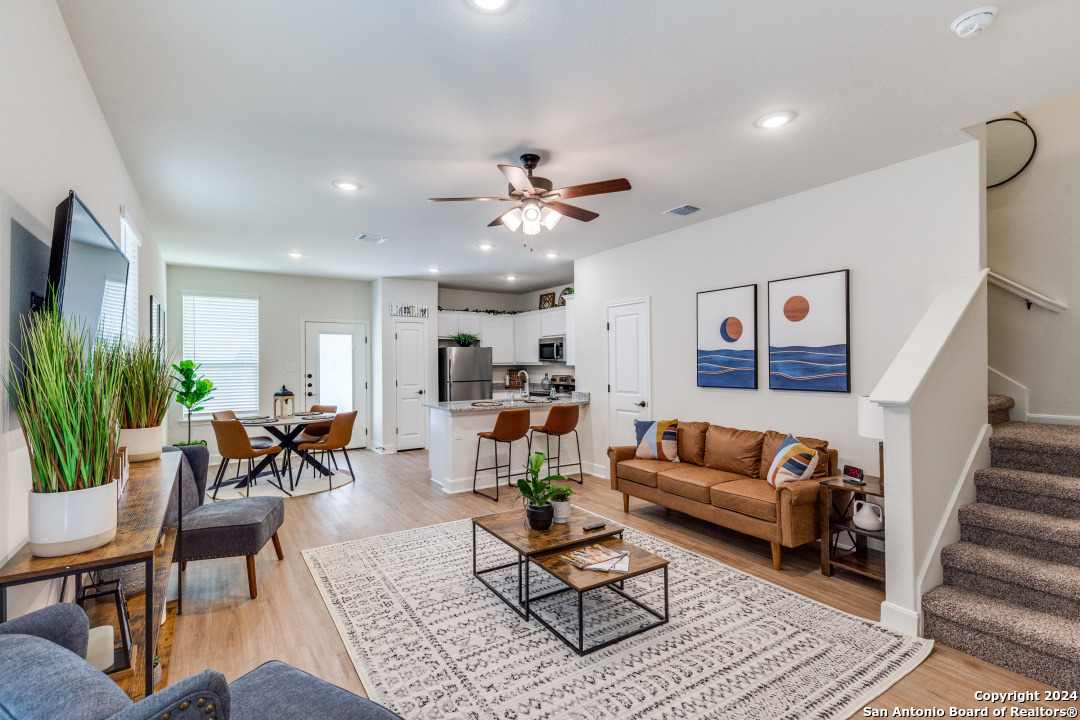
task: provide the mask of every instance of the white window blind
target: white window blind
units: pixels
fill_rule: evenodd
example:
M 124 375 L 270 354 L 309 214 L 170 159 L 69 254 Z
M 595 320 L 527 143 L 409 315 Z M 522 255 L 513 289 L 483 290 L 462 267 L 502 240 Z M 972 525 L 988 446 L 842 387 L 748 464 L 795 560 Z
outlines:
M 125 289 L 124 278 L 120 276 L 106 275 L 101 308 L 97 329 L 98 337 L 111 344 L 117 342 L 121 337 L 123 319 L 121 310 L 125 301 Z
M 123 338 L 131 342 L 137 341 L 139 337 L 138 319 L 139 315 L 138 274 L 138 259 L 141 240 L 136 230 L 127 218 L 121 216 L 121 248 L 129 262 L 125 299 Z
M 238 413 L 257 411 L 259 407 L 259 299 L 254 297 L 190 294 L 184 293 L 182 297 L 183 305 L 183 358 L 202 365 L 198 372 L 214 383 L 213 397 L 203 404 L 205 409 L 195 417 L 222 410 L 231 410 Z

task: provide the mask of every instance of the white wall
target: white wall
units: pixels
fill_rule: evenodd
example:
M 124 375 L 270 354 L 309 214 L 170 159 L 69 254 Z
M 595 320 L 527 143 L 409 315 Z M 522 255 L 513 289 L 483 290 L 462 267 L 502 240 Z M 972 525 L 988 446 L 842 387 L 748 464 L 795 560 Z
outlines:
M 55 207 L 73 188 L 117 243 L 120 238 L 120 210 L 123 205 L 142 236 L 139 295 L 141 331 L 148 332 L 149 295 L 164 297 L 164 268 L 150 225 L 55 4 L 38 0 L 5 0 L 0 25 L 0 188 L 6 212 L 14 212 L 50 241 Z M 27 539 L 26 494 L 30 487 L 29 463 L 19 428 L 4 412 L 3 440 L 0 444 L 0 562 L 7 559 Z M 0 293 L 0 322 L 4 323 L 4 345 L 7 337 L 10 222 L 0 229 L 0 277 L 4 278 L 4 291 Z M 39 585 L 17 588 L 10 592 L 11 614 L 19 614 L 47 600 L 51 588 Z M 7 399 L 0 387 L 0 402 L 6 407 Z M 6 378 L 7 368 L 3 360 L 0 371 Z
M 1076 348 L 1080 346 L 1080 285 L 1076 280 L 1080 255 L 1080 94 L 1075 94 L 1022 111 L 1038 134 L 1038 150 L 1032 162 L 1018 177 L 1003 185 L 987 190 L 987 221 L 989 269 L 1069 306 L 1064 314 L 1055 314 L 1034 305 L 1029 311 L 1021 298 L 996 287 L 989 287 L 989 366 L 1027 387 L 1028 409 L 1032 420 L 1080 423 L 1080 365 L 1075 361 Z
M 701 420 L 745 429 L 772 429 L 827 439 L 845 461 L 872 471 L 877 467 L 877 442 L 857 437 L 857 396 L 869 394 L 943 283 L 952 277 L 979 269 L 979 147 L 973 142 L 777 200 L 576 261 L 577 387 L 592 394 L 590 448 L 582 448 L 594 471 L 607 476 L 608 413 L 607 409 L 605 307 L 606 302 L 650 296 L 653 417 Z M 767 284 L 768 280 L 850 268 L 852 393 L 844 394 L 769 391 L 767 370 Z M 696 387 L 696 291 L 758 283 L 759 390 L 703 389 Z
M 371 283 L 366 281 L 334 279 L 170 265 L 167 270 L 169 305 L 176 310 L 167 314 L 169 344 L 179 358 L 182 354 L 183 323 L 181 297 L 186 292 L 230 293 L 259 296 L 259 390 L 260 412 L 269 413 L 273 411 L 273 395 L 283 384 L 296 394 L 297 409 L 303 405 L 303 321 L 368 322 L 370 333 L 371 309 Z M 187 424 L 183 420 L 181 407 L 174 403 L 170 411 L 167 437 L 170 443 L 187 439 Z M 206 440 L 213 456 L 217 451 L 212 428 L 208 420 L 192 422 L 192 438 Z M 286 363 L 295 363 L 295 371 L 286 371 Z M 371 418 L 370 405 L 367 414 Z
M 439 286 L 438 291 L 438 306 L 450 310 L 493 310 L 510 311 L 519 310 L 522 300 L 520 294 L 503 293 L 447 288 Z

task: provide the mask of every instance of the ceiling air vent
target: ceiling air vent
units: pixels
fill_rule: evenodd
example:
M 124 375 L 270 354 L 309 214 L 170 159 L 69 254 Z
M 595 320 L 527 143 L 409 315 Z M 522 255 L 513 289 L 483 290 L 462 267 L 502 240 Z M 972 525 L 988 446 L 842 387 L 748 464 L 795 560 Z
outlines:
M 685 216 L 695 213 L 701 210 L 701 208 L 690 204 L 684 204 L 663 212 L 662 214 Z
M 367 242 L 377 244 L 382 244 L 386 243 L 391 239 L 387 236 L 380 236 L 366 233 L 357 236 L 357 241 Z

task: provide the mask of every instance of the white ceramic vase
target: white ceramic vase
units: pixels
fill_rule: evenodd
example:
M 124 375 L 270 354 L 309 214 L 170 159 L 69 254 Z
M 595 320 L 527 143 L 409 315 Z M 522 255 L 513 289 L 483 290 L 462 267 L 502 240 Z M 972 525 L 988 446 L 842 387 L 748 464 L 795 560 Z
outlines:
M 129 462 L 140 462 L 159 459 L 163 442 L 163 436 L 162 425 L 153 427 L 143 428 L 121 429 L 118 441 L 118 447 L 127 447 Z
M 551 504 L 554 510 L 553 522 L 559 524 L 566 524 L 571 511 L 571 503 L 568 501 L 557 502 L 552 500 L 550 504 Z
M 117 483 L 111 482 L 102 486 L 67 492 L 45 493 L 29 492 L 29 544 L 32 554 L 41 557 L 57 557 L 86 551 L 105 545 L 115 537 L 117 526 Z

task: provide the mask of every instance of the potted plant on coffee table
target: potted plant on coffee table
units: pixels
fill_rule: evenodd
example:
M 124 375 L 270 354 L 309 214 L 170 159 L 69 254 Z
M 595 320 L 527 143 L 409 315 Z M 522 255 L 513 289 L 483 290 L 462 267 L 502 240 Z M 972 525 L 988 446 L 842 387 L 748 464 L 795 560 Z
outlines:
M 177 371 L 177 379 L 179 386 L 176 396 L 177 400 L 187 411 L 187 419 L 188 435 L 186 443 L 174 443 L 178 446 L 193 444 L 191 438 L 191 422 L 193 414 L 204 409 L 200 404 L 211 397 L 214 386 L 213 382 L 197 374 L 198 368 L 202 366 L 190 360 L 184 360 L 178 365 L 171 366 Z M 198 443 L 205 444 L 205 440 Z
M 53 557 L 82 552 L 107 544 L 115 537 L 117 524 L 117 494 L 113 468 L 117 453 L 120 375 L 115 348 L 100 339 L 92 340 L 85 326 L 52 310 L 43 310 L 23 319 L 20 346 L 9 354 L 13 370 L 6 382 L 28 447 L 32 484 L 28 500 L 29 547 L 34 556 Z
M 148 337 L 135 343 L 122 346 L 116 354 L 121 378 L 120 393 L 120 446 L 128 449 L 129 461 L 136 462 L 152 460 L 160 456 L 163 443 L 162 427 L 175 386 L 171 368 L 171 358 L 161 343 Z
M 517 484 L 519 495 L 525 505 L 526 516 L 530 527 L 534 530 L 541 531 L 549 529 L 553 519 L 554 509 L 550 502 L 551 497 L 554 489 L 550 482 L 566 480 L 561 474 L 540 479 L 539 474 L 546 460 L 545 454 L 541 452 L 535 452 L 529 458 L 525 466 L 528 477 L 519 479 Z
M 570 496 L 574 494 L 573 488 L 566 486 L 553 486 L 551 490 L 550 502 L 553 508 L 553 522 L 557 524 L 565 524 L 570 514 L 571 509 Z

